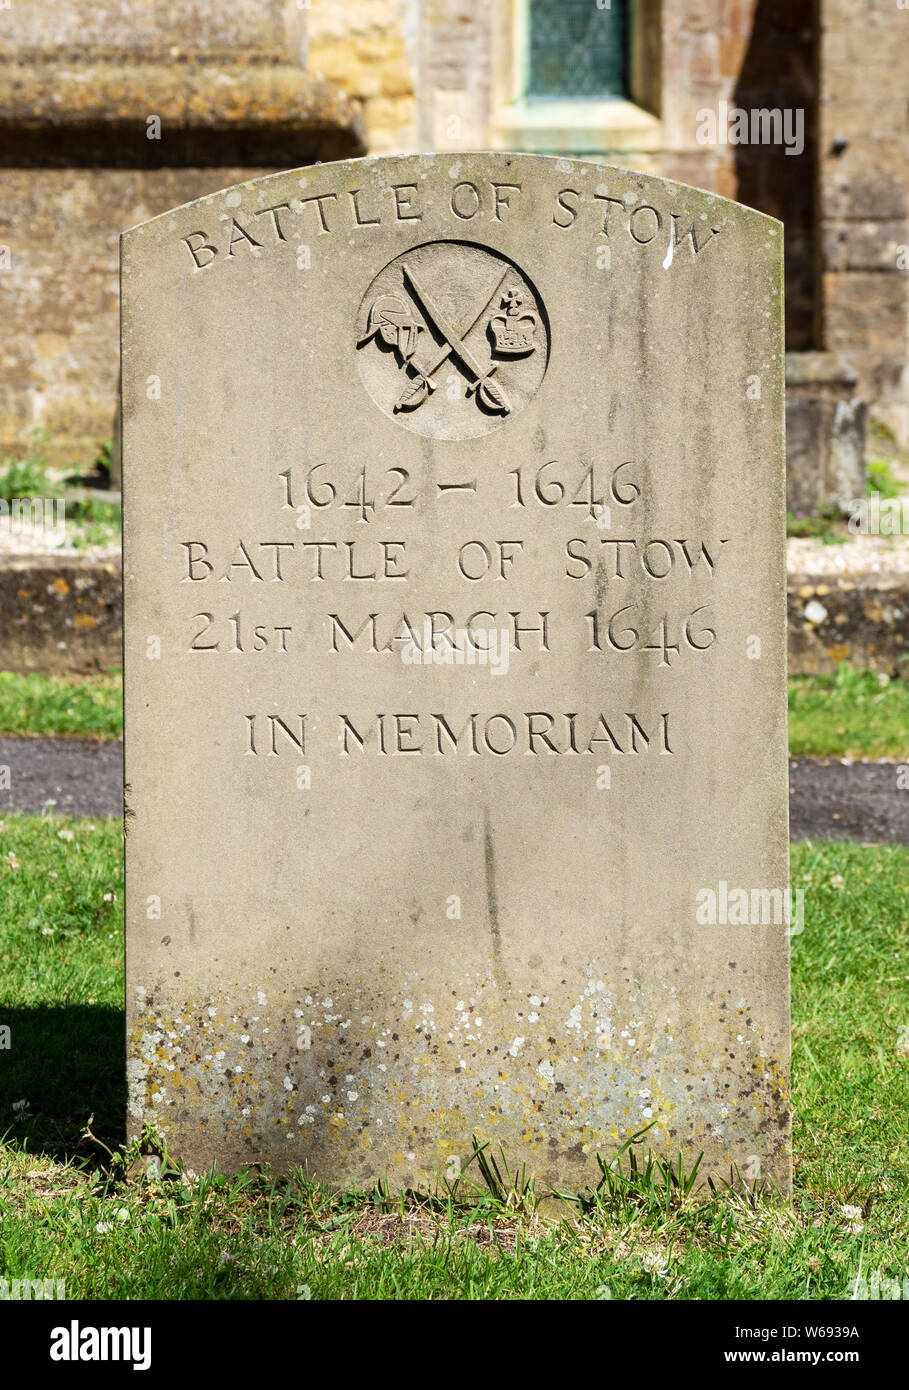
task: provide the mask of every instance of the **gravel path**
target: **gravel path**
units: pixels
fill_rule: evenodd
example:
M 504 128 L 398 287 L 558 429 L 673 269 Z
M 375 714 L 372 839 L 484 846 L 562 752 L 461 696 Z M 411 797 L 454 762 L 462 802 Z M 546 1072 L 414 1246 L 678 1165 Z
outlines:
M 898 764 L 886 762 L 843 762 L 833 759 L 802 758 L 790 760 L 790 830 L 792 839 L 827 838 L 909 844 L 909 789 L 898 786 Z M 118 815 L 122 804 L 122 744 L 76 739 L 26 738 L 0 737 L 0 815 L 5 811 L 40 812 L 50 799 L 55 813 L 83 817 Z M 5 768 L 9 768 L 9 789 L 5 788 Z
M 790 760 L 790 839 L 820 838 L 909 844 L 909 787 L 900 788 L 897 769 L 906 766 L 890 762 L 844 762 L 834 759 L 804 758 Z
M 74 738 L 43 738 L 1 737 L 0 742 L 0 815 L 4 811 L 41 812 L 49 799 L 54 801 L 53 813 L 81 817 L 101 817 L 119 814 L 122 806 L 122 745 Z M 9 768 L 8 778 L 3 772 Z
M 896 536 L 855 536 L 845 543 L 825 545 L 820 540 L 791 538 L 787 541 L 787 568 L 789 574 L 805 574 L 831 576 L 848 575 L 896 574 L 909 572 L 909 534 Z

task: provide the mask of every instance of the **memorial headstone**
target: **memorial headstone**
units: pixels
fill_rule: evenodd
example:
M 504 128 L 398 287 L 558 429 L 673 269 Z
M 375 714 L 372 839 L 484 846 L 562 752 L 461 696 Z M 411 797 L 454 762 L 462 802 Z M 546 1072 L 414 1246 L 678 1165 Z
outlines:
M 128 231 L 122 239 L 129 1110 L 132 1133 L 151 1123 L 190 1167 L 298 1166 L 341 1186 L 384 1178 L 399 1189 L 458 1175 L 477 1135 L 546 1181 L 583 1187 L 629 1136 L 709 1171 L 790 1183 L 788 945 L 801 920 L 787 897 L 782 230 L 775 220 L 705 192 L 601 164 L 487 153 L 356 160 L 269 176 L 199 200 Z

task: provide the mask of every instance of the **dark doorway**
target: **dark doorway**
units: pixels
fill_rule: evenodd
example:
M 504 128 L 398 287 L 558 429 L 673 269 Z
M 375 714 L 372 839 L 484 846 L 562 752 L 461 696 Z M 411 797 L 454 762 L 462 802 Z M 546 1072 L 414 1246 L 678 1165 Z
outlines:
M 819 347 L 818 265 L 817 256 L 818 200 L 818 69 L 819 24 L 817 0 L 757 0 L 753 29 L 733 100 L 735 107 L 747 111 L 775 109 L 804 112 L 804 150 L 799 154 L 788 154 L 783 143 L 736 144 L 735 151 L 739 201 L 780 219 L 785 225 L 786 332 L 787 350 L 809 350 Z

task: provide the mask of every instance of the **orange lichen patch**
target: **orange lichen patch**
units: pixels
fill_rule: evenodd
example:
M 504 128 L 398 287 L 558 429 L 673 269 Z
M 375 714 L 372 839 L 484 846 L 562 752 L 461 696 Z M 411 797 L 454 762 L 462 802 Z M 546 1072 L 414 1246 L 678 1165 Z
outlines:
M 97 626 L 97 620 L 92 616 L 88 614 L 80 614 L 75 614 L 74 621 L 74 625 L 78 628 L 91 628 Z
M 70 587 L 66 579 L 60 576 L 54 580 L 52 586 L 55 592 L 62 595 L 70 594 Z

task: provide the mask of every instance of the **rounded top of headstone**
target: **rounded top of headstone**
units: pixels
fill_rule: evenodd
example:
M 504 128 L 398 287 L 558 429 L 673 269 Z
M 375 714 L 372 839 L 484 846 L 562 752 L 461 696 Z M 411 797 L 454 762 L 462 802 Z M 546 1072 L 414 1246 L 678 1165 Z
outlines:
M 702 223 L 724 221 L 749 222 L 769 236 L 780 236 L 784 225 L 774 217 L 708 190 L 596 160 L 503 151 L 460 151 L 391 155 L 372 155 L 299 167 L 224 188 L 180 206 L 125 231 L 125 237 L 207 206 L 239 206 L 236 196 L 255 209 L 268 207 L 274 193 L 287 187 L 293 212 L 296 205 L 364 189 L 372 181 L 381 181 L 391 190 L 400 189 L 409 177 L 418 189 L 432 182 L 434 191 L 447 187 L 457 206 L 453 213 L 464 226 L 482 218 L 504 227 L 509 210 L 514 217 L 518 203 L 508 198 L 517 177 L 524 192 L 538 179 L 546 181 L 547 191 L 557 183 L 562 202 L 553 215 L 554 225 L 569 229 L 580 225 L 579 201 L 592 200 L 600 212 L 600 227 L 608 220 L 605 214 L 621 205 L 629 215 L 641 208 L 639 236 L 643 245 L 648 239 L 643 210 L 659 195 L 675 199 L 681 212 L 696 206 Z M 404 207 L 403 192 L 389 195 L 404 223 L 426 220 L 416 207 Z M 353 228 L 373 226 L 370 215 L 351 219 Z M 471 185 L 477 189 L 479 203 L 471 192 Z M 357 200 L 365 204 L 365 193 Z

